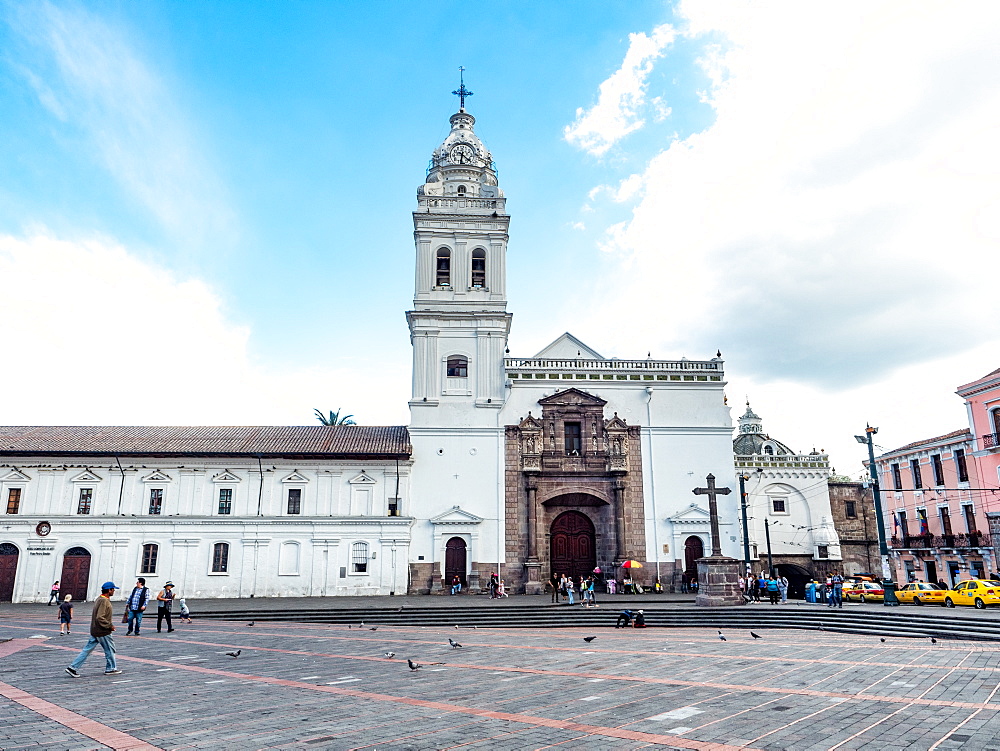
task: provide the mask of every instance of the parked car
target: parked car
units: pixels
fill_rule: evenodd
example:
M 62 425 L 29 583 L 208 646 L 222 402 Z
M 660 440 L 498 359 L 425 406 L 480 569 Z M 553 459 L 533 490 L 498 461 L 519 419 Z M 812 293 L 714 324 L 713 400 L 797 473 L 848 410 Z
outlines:
M 1000 581 L 992 580 L 970 580 L 961 582 L 953 589 L 945 592 L 944 603 L 946 607 L 955 607 L 955 605 L 971 605 L 978 609 L 982 609 L 990 605 L 1000 605 Z
M 896 592 L 897 599 L 902 603 L 909 603 L 917 605 L 930 604 L 944 605 L 946 591 L 939 588 L 936 584 L 925 582 L 911 582 L 899 588 Z
M 884 597 L 884 590 L 881 584 L 873 582 L 862 581 L 845 587 L 843 591 L 843 599 L 847 601 L 852 601 L 856 600 L 863 603 L 869 601 L 883 601 Z

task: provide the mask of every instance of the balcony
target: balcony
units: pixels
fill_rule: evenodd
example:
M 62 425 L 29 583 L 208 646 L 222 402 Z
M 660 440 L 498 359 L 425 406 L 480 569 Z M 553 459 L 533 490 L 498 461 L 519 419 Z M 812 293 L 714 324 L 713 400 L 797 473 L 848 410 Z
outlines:
M 992 543 L 989 535 L 984 533 L 935 535 L 921 535 L 898 537 L 891 537 L 890 542 L 890 547 L 899 550 L 944 549 L 964 549 L 990 547 Z
M 983 448 L 987 449 L 1000 447 L 1000 433 L 983 434 L 981 437 L 983 444 Z

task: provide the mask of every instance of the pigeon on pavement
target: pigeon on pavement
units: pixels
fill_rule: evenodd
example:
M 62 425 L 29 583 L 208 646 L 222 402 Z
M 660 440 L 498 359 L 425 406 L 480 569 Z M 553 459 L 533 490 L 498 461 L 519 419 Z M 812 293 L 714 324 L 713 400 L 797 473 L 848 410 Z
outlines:
M 754 640 L 763 638 L 762 637 L 754 632 L 752 631 L 750 631 L 750 634 Z
M 385 652 L 384 655 L 385 658 L 392 659 L 395 655 L 397 653 L 389 651 L 391 652 Z
M 886 638 L 882 637 L 880 638 L 880 642 L 884 643 L 886 642 Z
M 248 623 L 248 627 L 252 627 L 255 625 L 255 621 L 252 621 Z
M 376 631 L 378 627 L 376 626 L 368 628 L 371 631 Z
M 449 644 L 450 644 L 452 648 L 463 648 L 461 647 L 464 646 L 450 638 L 449 639 Z
M 407 662 L 410 670 L 415 671 L 421 668 L 426 667 L 426 665 L 415 663 L 410 659 L 408 657 Z M 437 662 L 429 663 L 427 665 L 440 665 L 445 663 Z
M 720 640 L 723 641 L 727 641 L 726 637 L 722 634 L 721 630 L 718 630 L 718 635 Z
M 930 640 L 932 644 L 936 644 L 937 643 L 937 639 L 933 637 L 930 637 Z
M 584 637 L 584 641 L 589 643 L 596 639 L 596 636 L 587 636 L 589 637 Z
M 229 652 L 225 653 L 226 655 L 231 657 L 234 658 L 238 658 L 240 655 L 242 650 L 240 649 L 235 652 Z

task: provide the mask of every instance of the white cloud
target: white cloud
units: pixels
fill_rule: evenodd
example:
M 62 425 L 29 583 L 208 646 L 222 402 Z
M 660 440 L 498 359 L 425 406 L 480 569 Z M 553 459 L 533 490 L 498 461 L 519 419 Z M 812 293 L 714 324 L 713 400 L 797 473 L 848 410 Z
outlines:
M 0 334 L 4 342 L 5 424 L 312 424 L 312 409 L 344 408 L 366 424 L 406 421 L 405 404 L 386 404 L 384 393 L 406 393 L 408 379 L 405 370 L 378 363 L 353 362 L 343 369 L 300 368 L 297 364 L 310 358 L 289 352 L 287 369 L 262 368 L 252 355 L 250 329 L 228 320 L 222 299 L 207 285 L 198 279 L 180 279 L 165 269 L 140 261 L 125 248 L 106 239 L 62 240 L 40 233 L 26 239 L 0 235 L 0 275 L 4 280 L 4 295 L 0 297 Z M 67 393 L 78 395 L 69 402 L 62 396 Z
M 42 2 L 11 8 L 7 21 L 24 44 L 15 67 L 35 91 L 41 105 L 65 125 L 77 129 L 88 141 L 97 162 L 119 182 L 128 198 L 140 202 L 170 233 L 191 240 L 203 240 L 206 234 L 232 233 L 232 218 L 226 202 L 225 190 L 211 168 L 208 156 L 196 141 L 193 125 L 165 79 L 129 41 L 129 30 L 116 27 L 78 5 L 59 5 Z
M 640 114 L 646 95 L 647 78 L 652 69 L 654 60 L 662 56 L 666 47 L 672 43 L 675 37 L 674 29 L 668 23 L 655 28 L 649 37 L 644 33 L 629 34 L 630 45 L 620 68 L 600 85 L 599 101 L 588 110 L 578 108 L 575 122 L 565 128 L 564 135 L 568 142 L 600 157 L 617 142 L 629 134 L 643 127 L 645 123 Z M 665 112 L 669 113 L 661 97 L 657 97 L 655 112 L 657 118 L 666 117 Z
M 1000 276 L 1000 69 L 995 62 L 1000 6 L 991 2 L 950 5 L 944 20 L 938 4 L 889 2 L 831 6 L 796 2 L 682 3 L 689 38 L 712 40 L 698 58 L 712 84 L 705 97 L 717 111 L 714 124 L 647 158 L 639 200 L 628 220 L 611 225 L 598 247 L 623 258 L 615 299 L 629 299 L 632 318 L 657 323 L 625 330 L 602 306 L 591 309 L 590 330 L 617 344 L 620 357 L 652 349 L 693 357 L 708 356 L 721 346 L 732 375 L 762 403 L 766 392 L 792 395 L 769 415 L 810 431 L 819 444 L 827 414 L 865 425 L 863 408 L 875 410 L 881 396 L 900 410 L 892 415 L 901 442 L 960 427 L 962 418 L 925 421 L 928 398 L 952 406 L 954 387 L 994 368 L 1000 343 L 996 281 Z M 993 365 L 968 353 L 991 350 Z M 780 436 L 780 424 L 769 418 L 769 426 Z

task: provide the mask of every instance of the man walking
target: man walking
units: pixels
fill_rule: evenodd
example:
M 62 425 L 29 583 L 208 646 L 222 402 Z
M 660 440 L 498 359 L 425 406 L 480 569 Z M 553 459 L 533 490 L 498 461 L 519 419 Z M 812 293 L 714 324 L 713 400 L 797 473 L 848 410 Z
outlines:
M 160 633 L 162 629 L 162 623 L 165 618 L 167 624 L 169 633 L 174 631 L 171 620 L 171 615 L 172 603 L 174 598 L 173 587 L 173 582 L 169 581 L 165 583 L 164 588 L 157 596 L 158 605 L 157 616 L 157 632 Z
M 149 596 L 149 591 L 145 584 L 145 579 L 140 577 L 130 595 L 127 604 L 128 630 L 125 636 L 140 636 L 140 628 L 143 615 Z
M 553 572 L 550 577 L 550 582 L 552 590 L 552 596 L 551 603 L 558 603 L 560 583 L 561 578 L 558 572 Z
M 113 610 L 110 599 L 117 587 L 112 581 L 103 583 L 101 596 L 95 601 L 92 614 L 90 638 L 81 652 L 73 662 L 65 669 L 68 674 L 75 678 L 80 678 L 79 670 L 88 657 L 98 644 L 103 648 L 106 659 L 105 675 L 116 675 L 124 672 L 117 668 L 115 657 L 115 646 L 111 635 L 115 630 L 113 623 Z

